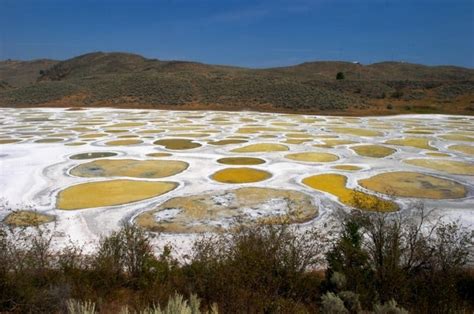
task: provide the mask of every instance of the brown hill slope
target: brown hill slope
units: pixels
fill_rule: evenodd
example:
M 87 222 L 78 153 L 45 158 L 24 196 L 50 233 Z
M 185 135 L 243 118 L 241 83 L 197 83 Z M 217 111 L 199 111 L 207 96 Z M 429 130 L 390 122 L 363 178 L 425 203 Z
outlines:
M 108 53 L 96 52 L 83 55 L 58 63 L 46 70 L 44 74 L 39 77 L 39 80 L 50 80 L 55 81 L 67 79 L 71 77 L 85 77 L 110 73 L 125 73 L 142 71 L 146 68 L 146 64 L 154 61 L 152 60 L 148 60 L 141 56 L 133 54 L 119 53 Z
M 26 61 L 21 61 L 9 60 L 0 62 L 0 81 L 3 81 L 14 87 L 23 87 L 31 84 L 36 82 L 37 77 L 40 75 L 40 71 L 45 70 L 56 64 L 59 61 L 44 59 L 38 59 L 40 60 Z
M 279 68 L 269 69 L 274 71 L 299 75 L 305 75 L 317 77 L 321 79 L 331 80 L 335 78 L 335 73 L 342 72 L 345 74 L 345 79 L 358 80 L 375 80 L 382 81 L 386 80 L 390 81 L 415 80 L 474 80 L 474 70 L 452 66 L 429 66 L 400 62 L 384 62 L 367 65 L 366 66 L 361 64 L 348 62 L 328 61 L 320 61 L 318 62 L 308 62 L 294 66 Z
M 179 61 L 163 61 L 145 58 L 136 54 L 96 52 L 84 55 L 60 62 L 54 62 L 39 75 L 39 71 L 1 71 L 4 62 L 0 64 L 0 78 L 13 87 L 0 89 L 0 106 L 103 106 L 193 109 L 256 110 L 292 112 L 352 114 L 380 114 L 408 112 L 474 113 L 474 70 L 457 67 L 443 66 L 432 67 L 408 63 L 388 62 L 365 65 L 343 62 L 310 62 L 288 67 L 261 69 L 252 69 Z M 345 80 L 335 80 L 338 72 L 344 72 Z M 37 82 L 30 84 L 13 84 L 13 82 Z M 25 73 L 30 73 L 27 80 Z

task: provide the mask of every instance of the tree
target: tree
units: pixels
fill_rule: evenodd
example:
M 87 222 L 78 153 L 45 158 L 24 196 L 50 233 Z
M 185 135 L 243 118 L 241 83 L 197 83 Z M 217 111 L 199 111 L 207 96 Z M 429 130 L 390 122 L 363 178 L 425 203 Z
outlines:
M 470 248 L 472 247 L 473 233 L 452 222 L 445 222 L 440 219 L 430 220 L 422 205 L 413 208 L 414 216 L 401 215 L 397 213 L 390 214 L 379 212 L 357 212 L 348 216 L 343 226 L 343 232 L 334 247 L 327 255 L 328 268 L 326 279 L 333 291 L 342 290 L 330 280 L 336 272 L 345 279 L 343 286 L 348 290 L 356 293 L 365 307 L 378 302 L 386 303 L 393 299 L 404 306 L 410 307 L 418 312 L 448 312 L 462 307 L 462 301 L 456 289 L 462 276 L 463 268 L 468 261 Z
M 153 250 L 148 235 L 141 229 L 131 224 L 125 223 L 120 230 L 114 232 L 109 236 L 101 239 L 94 262 L 95 266 L 99 271 L 100 276 L 106 284 L 112 284 L 119 281 L 123 278 L 128 277 L 129 281 L 133 283 L 144 279 L 151 270 L 150 267 L 154 260 Z
M 345 76 L 343 72 L 338 72 L 336 76 L 337 81 L 338 80 L 342 80 L 345 79 Z
M 367 305 L 371 304 L 374 297 L 372 288 L 374 273 L 369 260 L 369 253 L 363 248 L 364 243 L 361 216 L 352 215 L 344 221 L 342 234 L 332 249 L 327 253 L 326 258 L 328 265 L 326 276 L 330 286 L 335 286 L 336 290 L 346 290 L 355 292 L 361 296 L 361 301 Z M 336 274 L 345 277 L 344 284 L 336 284 L 334 281 Z

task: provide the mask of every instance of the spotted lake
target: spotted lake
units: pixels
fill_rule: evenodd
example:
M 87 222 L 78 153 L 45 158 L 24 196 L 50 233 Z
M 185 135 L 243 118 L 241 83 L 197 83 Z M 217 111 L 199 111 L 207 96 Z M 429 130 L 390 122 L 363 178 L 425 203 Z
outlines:
M 51 224 L 61 241 L 87 243 L 116 228 L 124 220 L 140 225 L 150 231 L 159 233 L 158 242 L 172 244 L 179 248 L 189 247 L 190 239 L 201 233 L 224 231 L 237 221 L 279 223 L 284 219 L 294 224 L 327 228 L 337 219 L 336 213 L 354 208 L 411 214 L 415 205 L 422 203 L 440 215 L 459 220 L 470 228 L 474 227 L 474 118 L 465 116 L 427 115 L 411 115 L 380 117 L 343 117 L 241 112 L 94 109 L 80 110 L 54 109 L 0 109 L 0 188 L 1 198 L 0 219 L 13 226 L 27 226 L 31 224 Z

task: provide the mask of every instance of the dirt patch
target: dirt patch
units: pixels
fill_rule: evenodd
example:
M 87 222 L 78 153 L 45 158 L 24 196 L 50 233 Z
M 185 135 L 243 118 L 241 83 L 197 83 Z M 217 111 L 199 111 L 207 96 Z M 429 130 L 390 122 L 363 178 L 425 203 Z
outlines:
M 252 168 L 242 167 L 240 168 L 228 168 L 218 171 L 213 174 L 211 178 L 216 181 L 223 183 L 236 184 L 257 182 L 265 180 L 272 176 L 270 172 Z
M 242 153 L 266 152 L 268 152 L 288 151 L 290 149 L 285 145 L 272 143 L 260 143 L 258 144 L 254 144 L 231 150 L 231 152 Z
M 393 145 L 402 146 L 406 146 L 424 149 L 431 150 L 436 150 L 438 149 L 434 147 L 429 144 L 429 139 L 425 138 L 421 138 L 409 137 L 410 138 L 397 139 L 389 140 L 385 142 L 386 144 Z
M 155 153 L 150 153 L 145 156 L 156 158 L 167 157 L 172 156 L 172 154 L 170 153 L 159 152 Z
M 452 145 L 448 147 L 448 149 L 470 155 L 474 155 L 474 146 L 466 145 Z
M 173 198 L 154 209 L 140 214 L 135 221 L 138 225 L 152 231 L 171 233 L 186 233 L 217 232 L 226 230 L 238 223 L 248 224 L 257 222 L 270 223 L 302 223 L 314 219 L 318 213 L 317 207 L 313 204 L 310 196 L 297 191 L 249 187 L 239 189 L 215 192 L 184 197 Z
M 265 163 L 265 160 L 259 158 L 249 157 L 228 157 L 224 158 L 221 158 L 217 160 L 218 163 L 230 165 L 256 165 Z
M 232 139 L 224 139 L 226 140 L 210 141 L 208 142 L 209 144 L 214 145 L 223 146 L 221 145 L 238 144 L 244 143 L 248 142 L 246 140 Z
M 410 159 L 403 162 L 413 165 L 426 168 L 435 170 L 451 174 L 466 175 L 474 175 L 474 164 L 457 161 L 450 160 L 432 159 Z
M 55 143 L 64 141 L 64 139 L 60 138 L 50 138 L 46 139 L 40 139 L 35 141 L 35 143 Z
M 182 172 L 188 168 L 189 164 L 183 161 L 171 160 L 150 160 L 116 159 L 107 159 L 103 160 L 98 160 L 82 164 L 75 167 L 69 172 L 73 175 L 80 177 L 112 177 L 116 176 L 121 177 L 150 178 L 159 178 L 171 176 Z
M 392 172 L 379 174 L 367 179 L 359 180 L 360 185 L 370 190 L 390 195 L 405 197 L 437 199 L 450 199 L 463 198 L 466 196 L 467 192 L 466 188 L 457 182 L 432 176 L 414 172 L 407 172 L 401 171 L 399 172 Z
M 445 140 L 454 141 L 461 141 L 470 142 L 474 142 L 474 137 L 469 136 L 465 135 L 457 134 L 446 134 L 448 135 L 444 135 L 438 136 L 441 138 Z
M 161 139 L 154 142 L 155 145 L 159 145 L 165 147 L 166 149 L 177 150 L 184 150 L 196 148 L 201 146 L 201 144 L 188 139 Z
M 0 144 L 9 144 L 16 143 L 22 141 L 19 139 L 1 139 L 0 142 Z
M 111 146 L 121 146 L 136 145 L 141 144 L 144 142 L 140 140 L 116 140 L 114 141 L 110 141 L 105 143 L 106 145 Z
M 367 157 L 380 158 L 386 157 L 396 152 L 396 150 L 395 149 L 379 145 L 362 145 L 358 146 L 354 146 L 350 148 L 355 151 L 358 155 Z
M 332 162 L 337 160 L 340 158 L 336 155 L 328 153 L 316 152 L 305 152 L 303 153 L 296 153 L 285 155 L 285 158 L 292 160 L 298 161 L 309 162 Z
M 50 215 L 42 214 L 35 211 L 16 211 L 6 216 L 3 222 L 8 225 L 14 227 L 21 227 L 36 226 L 54 221 L 55 217 Z

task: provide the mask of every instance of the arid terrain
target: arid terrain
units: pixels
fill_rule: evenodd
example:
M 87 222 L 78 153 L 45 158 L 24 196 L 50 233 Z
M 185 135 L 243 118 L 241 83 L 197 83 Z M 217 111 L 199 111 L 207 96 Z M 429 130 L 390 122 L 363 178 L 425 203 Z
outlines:
M 94 53 L 64 61 L 41 60 L 29 62 L 5 61 L 0 66 L 0 312 L 81 313 L 362 313 L 361 309 L 374 309 L 373 313 L 432 313 L 472 312 L 472 265 L 474 214 L 474 163 L 473 70 L 453 67 L 431 67 L 401 63 L 360 64 L 337 62 L 319 62 L 274 69 L 248 69 L 181 62 L 150 60 L 135 55 Z
M 254 69 L 179 61 L 165 61 L 145 58 L 136 54 L 94 52 L 63 61 L 48 60 L 20 61 L 9 60 L 0 62 L 0 106 L 21 107 L 57 106 L 62 107 L 91 107 L 146 108 L 178 110 L 226 110 L 351 115 L 381 115 L 405 113 L 425 113 L 474 114 L 474 70 L 452 66 L 428 66 L 398 62 L 384 62 L 366 65 L 355 62 L 309 62 L 293 66 L 262 69 Z M 335 79 L 340 71 L 344 79 Z

